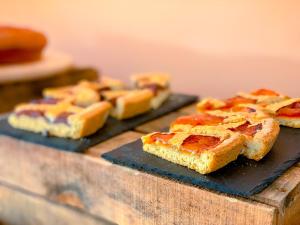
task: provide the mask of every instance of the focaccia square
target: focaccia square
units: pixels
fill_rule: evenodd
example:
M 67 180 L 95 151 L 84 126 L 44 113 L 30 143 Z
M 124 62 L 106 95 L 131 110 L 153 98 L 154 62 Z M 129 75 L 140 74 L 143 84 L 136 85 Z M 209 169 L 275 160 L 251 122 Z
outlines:
M 180 132 L 181 133 L 163 133 L 155 132 L 142 137 L 143 146 L 143 150 L 169 161 L 180 165 L 185 166 L 202 174 L 207 174 L 217 170 L 223 167 L 232 161 L 236 160 L 241 151 L 244 141 L 243 135 L 220 129 L 202 129 L 200 128 L 196 134 Z
M 151 108 L 151 102 L 153 97 L 153 93 L 149 90 L 148 89 L 145 89 L 141 90 L 126 90 L 106 91 L 102 92 L 101 96 L 105 100 L 110 102 L 113 106 L 113 108 L 111 112 L 111 116 L 120 120 L 125 119 L 131 118 L 138 115 L 148 112 Z
M 162 105 L 167 99 L 170 95 L 170 77 L 168 74 L 156 73 L 146 73 L 142 74 L 136 74 L 131 76 L 131 80 L 135 88 L 140 89 L 148 89 L 152 91 L 154 96 L 151 102 L 152 108 L 156 109 Z
M 274 117 L 280 124 L 281 125 L 290 127 L 295 128 L 300 128 L 300 98 L 293 98 L 287 100 L 272 104 L 271 104 L 265 107 Z
M 43 95 L 45 98 L 68 99 L 72 99 L 73 104 L 80 106 L 88 106 L 101 100 L 101 94 L 103 91 L 114 90 L 120 90 L 126 88 L 123 82 L 119 80 L 107 77 L 102 77 L 101 81 L 91 81 L 81 80 L 78 84 L 74 85 L 55 88 L 47 88 L 43 90 Z
M 12 127 L 38 133 L 47 134 L 59 137 L 77 139 L 94 133 L 103 126 L 109 114 L 111 108 L 111 104 L 107 102 L 101 102 L 95 103 L 85 108 L 74 105 L 69 102 L 61 101 L 55 103 L 47 101 L 39 101 L 17 106 L 12 114 L 8 118 L 9 123 Z
M 90 88 L 78 85 L 73 85 L 71 86 L 67 86 L 55 88 L 47 88 L 43 90 L 43 95 L 45 98 L 64 99 L 72 99 L 73 104 L 84 107 L 100 101 L 100 96 L 98 92 Z
M 255 118 L 243 117 L 244 116 L 239 117 L 234 114 L 226 112 L 214 112 L 215 114 L 202 113 L 197 115 L 185 116 L 177 118 L 171 125 L 170 130 L 173 131 L 181 131 L 186 132 L 197 133 L 197 129 L 211 129 L 212 126 L 219 127 L 230 130 L 234 132 L 237 132 L 244 136 L 246 140 L 243 149 L 242 154 L 248 158 L 258 161 L 264 157 L 271 149 L 279 133 L 280 128 L 278 122 L 271 118 L 265 118 L 259 119 Z

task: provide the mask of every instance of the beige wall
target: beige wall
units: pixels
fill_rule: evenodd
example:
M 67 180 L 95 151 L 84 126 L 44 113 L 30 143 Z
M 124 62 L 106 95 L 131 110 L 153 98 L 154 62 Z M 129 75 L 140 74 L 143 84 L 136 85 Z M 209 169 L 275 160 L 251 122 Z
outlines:
M 300 79 L 300 1 L 286 0 L 160 0 L 86 0 L 0 0 L 0 22 L 5 23 L 30 26 L 46 32 L 50 40 L 50 47 L 66 51 L 73 55 L 78 64 L 88 64 L 101 68 L 104 73 L 125 79 L 131 72 L 150 71 L 167 71 L 174 75 L 174 88 L 179 91 L 194 93 L 203 95 L 224 96 L 229 95 L 238 90 L 260 87 L 271 87 L 285 92 L 292 95 L 299 95 L 298 86 Z

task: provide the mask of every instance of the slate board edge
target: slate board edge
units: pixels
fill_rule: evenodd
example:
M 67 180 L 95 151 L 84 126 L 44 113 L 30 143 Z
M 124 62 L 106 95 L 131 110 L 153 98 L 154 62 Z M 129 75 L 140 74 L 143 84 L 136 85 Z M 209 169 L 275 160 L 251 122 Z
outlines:
M 252 190 L 250 191 L 245 191 L 241 192 L 238 190 L 232 189 L 224 185 L 222 189 L 218 188 L 218 187 L 217 183 L 211 181 L 209 182 L 202 180 L 202 182 L 194 182 L 193 179 L 185 179 L 188 177 L 177 175 L 172 173 L 172 177 L 170 177 L 170 173 L 160 170 L 150 169 L 150 168 L 146 171 L 145 172 L 143 168 L 148 168 L 148 164 L 141 164 L 141 166 L 137 166 L 136 164 L 132 163 L 129 164 L 127 159 L 121 160 L 116 160 L 111 154 L 118 151 L 122 148 L 128 148 L 132 144 L 141 139 L 137 139 L 133 141 L 117 148 L 109 152 L 102 154 L 100 157 L 114 164 L 123 166 L 138 170 L 147 173 L 154 175 L 163 177 L 169 179 L 177 181 L 175 182 L 183 183 L 188 185 L 195 186 L 221 192 L 221 193 L 225 194 L 229 194 L 242 197 L 248 197 L 254 194 Z M 145 152 L 143 153 L 153 156 L 152 154 Z M 189 169 L 183 166 L 181 166 L 187 169 Z M 207 186 L 202 186 L 202 185 L 206 185 Z

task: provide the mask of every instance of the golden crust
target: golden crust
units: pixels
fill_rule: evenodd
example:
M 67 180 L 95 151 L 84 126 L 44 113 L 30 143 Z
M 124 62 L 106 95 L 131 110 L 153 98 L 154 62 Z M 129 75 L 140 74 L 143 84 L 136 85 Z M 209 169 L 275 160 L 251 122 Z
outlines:
M 111 113 L 112 116 L 120 120 L 130 118 L 144 113 L 150 110 L 151 110 L 151 101 L 153 98 L 153 92 L 147 89 L 142 89 L 144 90 L 121 91 L 107 91 L 103 93 L 104 98 L 109 101 L 110 100 L 116 99 L 114 107 Z
M 255 95 L 248 93 L 240 92 L 236 95 L 249 99 L 252 99 L 257 100 L 257 104 L 269 104 L 281 101 L 289 98 L 289 97 L 282 94 L 277 95 L 279 96 L 260 95 Z
M 180 145 L 161 145 L 156 143 L 150 144 L 147 143 L 147 139 L 151 134 L 142 137 L 144 151 L 155 155 L 164 159 L 180 165 L 185 166 L 198 172 L 202 174 L 206 174 L 218 170 L 237 158 L 240 153 L 242 146 L 244 142 L 244 139 L 241 135 L 230 132 L 224 130 L 216 129 L 211 129 L 209 132 L 205 129 L 196 134 L 209 135 L 209 133 L 216 135 L 220 135 L 225 138 L 221 144 L 214 148 L 209 150 L 205 150 L 199 154 L 187 154 L 180 151 Z M 185 133 L 179 133 L 180 137 L 187 137 L 193 134 Z M 177 138 L 178 134 L 176 134 L 172 139 Z
M 300 128 L 300 118 L 298 118 L 284 117 L 281 116 L 279 117 L 274 118 L 281 124 L 279 125 L 295 128 Z
M 107 102 L 100 102 L 92 105 L 86 108 L 82 108 L 65 103 L 60 104 L 56 105 L 51 105 L 51 108 L 32 108 L 32 105 L 29 105 L 26 109 L 25 105 L 14 112 L 17 112 L 28 109 L 33 110 L 44 110 L 44 117 L 32 117 L 28 115 L 17 115 L 16 113 L 12 113 L 9 117 L 9 121 L 10 125 L 16 128 L 21 129 L 28 130 L 33 132 L 42 133 L 47 133 L 54 136 L 62 137 L 66 137 L 76 139 L 92 134 L 103 126 L 106 120 L 110 110 L 112 106 Z M 58 115 L 65 112 L 71 112 L 75 113 L 67 117 L 67 123 L 52 123 Z
M 257 132 L 253 137 L 245 135 L 246 140 L 245 144 L 245 148 L 242 153 L 245 156 L 250 159 L 253 159 L 257 161 L 261 160 L 271 149 L 274 143 L 275 142 L 280 131 L 280 129 L 279 125 L 277 121 L 271 118 L 267 118 L 262 120 L 258 122 L 258 121 L 254 122 L 253 125 L 260 123 L 262 124 L 262 129 L 257 131 Z
M 229 116 L 227 122 L 221 123 L 215 126 L 201 125 L 194 126 L 187 124 L 176 124 L 172 123 L 170 127 L 170 131 L 174 132 L 178 132 L 197 133 L 210 132 L 215 129 L 229 129 L 236 128 L 242 125 L 248 121 L 251 125 L 262 124 L 262 129 L 257 131 L 254 137 L 242 134 L 246 138 L 245 146 L 243 150 L 243 154 L 248 158 L 253 159 L 258 161 L 264 157 L 270 150 L 273 144 L 276 139 L 280 129 L 278 123 L 272 118 L 267 118 L 259 119 L 255 117 L 250 117 L 246 118 L 242 116 L 240 118 L 239 116 L 235 117 L 235 113 L 224 112 L 220 111 L 212 111 L 212 114 L 218 116 Z
M 225 106 L 227 104 L 223 101 L 218 99 L 212 98 L 203 98 L 199 103 L 198 101 L 196 108 L 197 106 L 197 111 L 199 112 L 203 112 L 207 110 L 207 105 L 210 105 L 211 106 L 210 110 L 215 110 Z
M 78 86 L 68 86 L 57 88 L 47 88 L 43 90 L 43 96 L 47 98 L 52 98 L 65 99 L 67 98 L 72 99 L 75 104 L 82 106 L 87 106 L 96 102 L 100 101 L 100 96 L 97 91 L 94 90 L 86 87 L 80 86 L 76 85 Z
M 89 88 L 98 91 L 107 89 L 112 90 L 120 90 L 125 89 L 126 86 L 122 81 L 105 76 L 103 76 L 100 81 L 96 82 L 93 82 L 85 80 L 80 81 L 78 85 L 79 86 Z

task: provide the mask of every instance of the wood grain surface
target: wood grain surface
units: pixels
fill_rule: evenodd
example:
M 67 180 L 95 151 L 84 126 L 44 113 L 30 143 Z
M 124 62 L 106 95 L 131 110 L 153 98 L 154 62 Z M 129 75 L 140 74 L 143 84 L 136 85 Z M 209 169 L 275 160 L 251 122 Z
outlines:
M 122 134 L 87 150 L 85 154 L 79 154 L 57 151 L 51 148 L 21 141 L 0 135 L 0 180 L 54 202 L 58 202 L 68 207 L 74 207 L 96 217 L 101 217 L 119 224 L 194 224 L 209 225 L 213 224 L 238 225 L 262 225 L 299 225 L 300 203 L 300 167 L 296 165 L 286 172 L 262 192 L 248 199 L 235 197 L 183 184 L 170 180 L 112 164 L 100 158 L 99 155 L 138 138 L 143 134 L 131 131 Z M 165 124 L 184 112 L 175 112 L 163 118 L 160 123 L 158 119 L 148 123 L 149 127 L 144 124 L 143 131 L 147 132 L 160 127 L 164 128 Z
M 10 225 L 66 225 L 73 224 L 96 225 L 114 225 L 110 222 L 98 217 L 92 216 L 84 211 L 76 209 L 77 208 L 67 207 L 61 204 L 55 203 L 35 194 L 30 193 L 23 190 L 17 187 L 7 184 L 3 182 L 0 182 L 0 212 L 1 224 Z
M 6 147 L 0 146 L 0 164 L 7 163 L 6 169 L 0 172 L 0 178 L 8 182 L 53 200 L 64 199 L 56 197 L 71 193 L 77 204 L 73 205 L 85 210 L 92 214 L 100 216 L 120 224 L 222 224 L 225 220 L 227 224 L 252 224 L 277 224 L 277 211 L 276 207 L 244 199 L 236 198 L 194 187 L 185 185 L 169 180 L 115 165 L 98 158 L 78 154 L 61 152 L 45 147 L 19 141 L 6 137 L 1 137 L 0 141 L 6 143 Z M 118 136 L 118 144 L 123 144 Z M 123 133 L 124 141 L 128 141 Z

